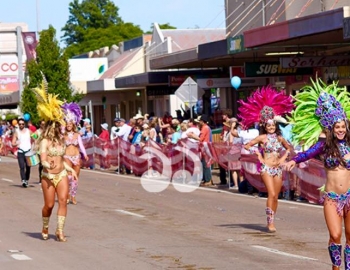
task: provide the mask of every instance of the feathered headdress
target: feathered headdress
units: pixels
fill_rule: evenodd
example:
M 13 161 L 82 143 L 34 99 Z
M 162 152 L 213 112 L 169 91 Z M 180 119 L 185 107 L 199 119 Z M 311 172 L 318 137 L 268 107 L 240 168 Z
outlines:
M 312 85 L 308 85 L 302 88 L 302 91 L 295 96 L 295 101 L 296 109 L 292 112 L 291 121 L 293 124 L 293 143 L 297 144 L 303 141 L 305 146 L 309 147 L 318 141 L 319 136 L 323 129 L 331 130 L 335 123 L 346 119 L 350 117 L 350 94 L 347 92 L 346 87 L 339 87 L 335 81 L 329 85 L 325 84 L 320 78 L 316 82 L 312 81 Z
M 294 107 L 292 97 L 285 94 L 276 90 L 270 86 L 267 86 L 257 90 L 248 98 L 246 102 L 242 100 L 239 101 L 240 104 L 238 117 L 242 119 L 241 124 L 247 128 L 251 126 L 255 123 L 265 124 L 270 120 L 275 120 L 275 117 L 279 117 L 292 111 Z
M 48 84 L 44 75 L 42 73 L 43 79 L 41 83 L 38 87 L 32 89 L 36 96 L 37 100 L 37 108 L 39 117 L 46 122 L 51 121 L 55 122 L 59 122 L 62 124 L 64 123 L 63 118 L 63 112 L 61 108 L 61 106 L 63 102 L 59 100 L 57 95 L 53 95 L 48 93 Z
M 80 121 L 82 118 L 82 112 L 80 106 L 76 103 L 73 102 L 69 103 L 65 103 L 62 105 L 63 111 L 64 109 L 65 114 L 64 118 L 66 122 L 71 122 L 71 121 L 77 125 Z

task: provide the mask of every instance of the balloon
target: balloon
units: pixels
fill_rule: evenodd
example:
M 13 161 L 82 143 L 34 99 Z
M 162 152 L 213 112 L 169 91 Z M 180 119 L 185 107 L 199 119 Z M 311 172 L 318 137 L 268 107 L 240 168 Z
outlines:
M 18 120 L 14 119 L 12 121 L 12 125 L 15 126 L 16 126 L 18 122 L 16 121 Z
M 29 121 L 30 119 L 30 114 L 29 113 L 25 113 L 23 117 L 23 118 L 25 121 Z
M 231 83 L 232 87 L 234 87 L 236 90 L 240 87 L 241 83 L 241 79 L 237 76 L 233 76 L 231 79 Z
M 6 119 L 6 115 L 2 115 L 1 119 L 2 117 L 2 120 L 5 120 Z

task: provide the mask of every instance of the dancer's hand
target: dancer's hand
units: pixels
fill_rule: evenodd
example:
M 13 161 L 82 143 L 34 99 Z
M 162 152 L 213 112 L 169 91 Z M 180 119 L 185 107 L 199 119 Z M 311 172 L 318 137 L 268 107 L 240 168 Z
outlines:
M 73 178 L 73 180 L 77 181 L 78 179 L 77 173 L 73 170 L 71 173 Z
M 56 168 L 58 166 L 56 165 L 55 165 L 54 161 L 50 161 L 50 168 L 49 169 L 51 170 Z
M 286 170 L 290 171 L 295 167 L 296 163 L 294 160 L 292 160 L 286 163 L 285 162 L 285 166 L 284 164 Z
M 84 155 L 85 162 L 86 161 L 90 160 L 89 159 L 87 155 Z

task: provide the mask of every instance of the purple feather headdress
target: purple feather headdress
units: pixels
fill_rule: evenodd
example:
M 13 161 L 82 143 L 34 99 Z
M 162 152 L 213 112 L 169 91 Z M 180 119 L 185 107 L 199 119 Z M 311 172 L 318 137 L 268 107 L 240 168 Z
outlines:
M 241 119 L 241 123 L 243 127 L 247 128 L 251 127 L 255 123 L 264 124 L 273 119 L 277 116 L 281 116 L 285 114 L 289 113 L 293 110 L 294 106 L 292 97 L 281 92 L 276 90 L 270 86 L 266 86 L 258 89 L 248 98 L 246 102 L 242 100 L 239 101 L 240 104 L 238 117 Z
M 80 121 L 82 118 L 82 112 L 80 106 L 76 103 L 72 102 L 70 103 L 65 103 L 61 106 L 64 111 L 65 115 L 65 121 L 67 122 L 71 122 L 71 121 L 77 125 Z

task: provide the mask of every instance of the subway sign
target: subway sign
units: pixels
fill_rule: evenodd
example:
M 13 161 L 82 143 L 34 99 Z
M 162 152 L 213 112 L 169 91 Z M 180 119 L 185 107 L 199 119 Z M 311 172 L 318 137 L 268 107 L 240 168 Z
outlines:
M 282 65 L 281 66 L 279 62 L 261 62 L 257 63 L 245 63 L 245 73 L 246 77 L 265 77 L 284 76 L 305 75 L 312 75 L 313 73 L 313 68 L 283 68 Z

